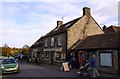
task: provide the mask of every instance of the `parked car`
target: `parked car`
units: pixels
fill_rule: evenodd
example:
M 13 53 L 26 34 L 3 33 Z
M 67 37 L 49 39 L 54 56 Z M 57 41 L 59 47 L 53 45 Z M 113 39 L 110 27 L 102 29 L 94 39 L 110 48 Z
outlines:
M 19 64 L 16 60 L 15 58 L 9 57 L 5 57 L 7 58 L 2 58 L 2 65 L 1 63 L 2 74 L 13 73 L 19 73 L 20 72 L 20 68 Z

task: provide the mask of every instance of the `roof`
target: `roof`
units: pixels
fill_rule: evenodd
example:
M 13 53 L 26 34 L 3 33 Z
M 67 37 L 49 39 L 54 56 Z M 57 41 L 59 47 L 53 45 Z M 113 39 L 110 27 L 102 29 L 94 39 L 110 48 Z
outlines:
M 120 49 L 120 42 L 117 40 L 120 40 L 120 32 L 112 32 L 114 33 L 103 34 L 91 36 L 86 37 L 83 41 L 76 46 L 75 49 L 79 50 L 80 49 Z
M 104 29 L 104 32 L 107 33 L 115 32 L 120 31 L 120 26 L 115 26 L 111 25 L 110 27 Z
M 57 34 L 64 32 L 74 24 L 82 17 L 78 17 L 80 18 L 77 18 L 73 20 L 61 25 L 61 26 L 55 28 L 44 36 L 45 37 L 46 37 Z
M 115 31 L 115 32 L 120 31 L 120 26 L 112 26 Z
M 43 37 L 41 37 L 29 48 L 41 47 L 42 46 L 42 42 L 41 44 L 42 40 Z

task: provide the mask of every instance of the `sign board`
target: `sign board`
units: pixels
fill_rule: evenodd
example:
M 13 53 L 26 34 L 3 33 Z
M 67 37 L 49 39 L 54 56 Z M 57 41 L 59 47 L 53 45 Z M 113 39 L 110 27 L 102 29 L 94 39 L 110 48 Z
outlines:
M 42 50 L 44 51 L 62 51 L 62 47 L 57 47 L 59 48 L 46 48 Z
M 70 71 L 68 64 L 69 63 L 63 63 L 64 72 L 65 71 Z

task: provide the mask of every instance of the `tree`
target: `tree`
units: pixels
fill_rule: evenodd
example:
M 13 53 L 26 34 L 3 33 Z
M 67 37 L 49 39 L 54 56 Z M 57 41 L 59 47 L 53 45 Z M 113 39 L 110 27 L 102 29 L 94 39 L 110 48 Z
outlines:
M 29 46 L 30 45 L 24 45 L 23 48 L 27 48 L 28 50 Z
M 14 53 L 10 47 L 2 47 L 2 55 L 6 56 L 9 55 L 13 55 L 13 53 Z
M 22 49 L 22 53 L 27 55 L 29 52 L 29 45 L 24 45 Z

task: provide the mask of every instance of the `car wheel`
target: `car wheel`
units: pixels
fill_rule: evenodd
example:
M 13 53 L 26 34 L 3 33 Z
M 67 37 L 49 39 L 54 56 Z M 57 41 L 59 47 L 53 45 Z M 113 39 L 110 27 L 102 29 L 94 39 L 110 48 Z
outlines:
M 20 73 L 20 69 L 18 69 L 16 73 Z

